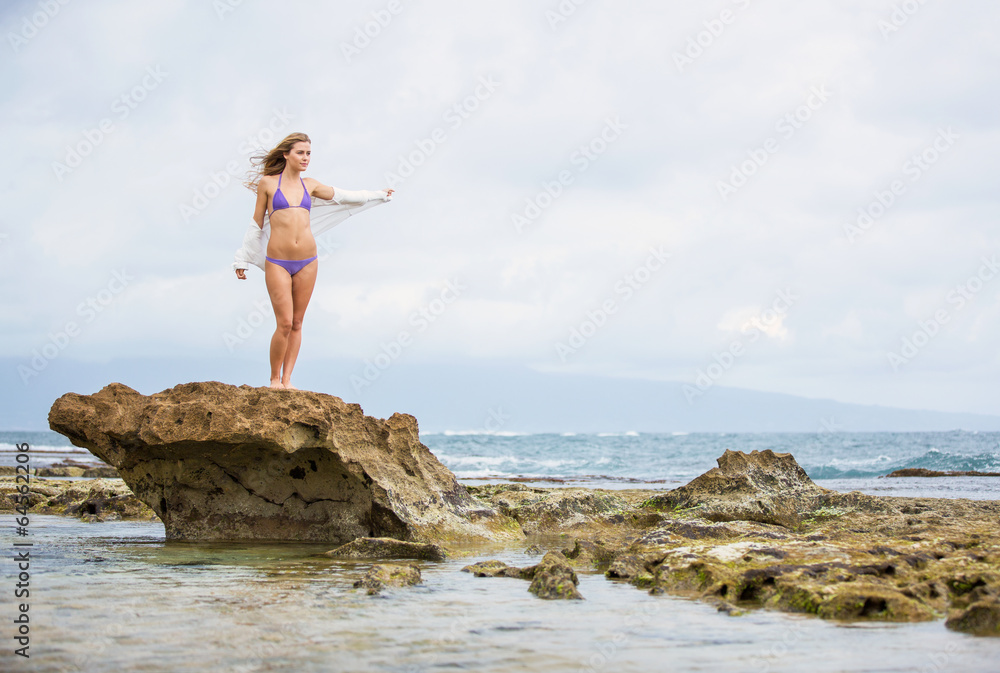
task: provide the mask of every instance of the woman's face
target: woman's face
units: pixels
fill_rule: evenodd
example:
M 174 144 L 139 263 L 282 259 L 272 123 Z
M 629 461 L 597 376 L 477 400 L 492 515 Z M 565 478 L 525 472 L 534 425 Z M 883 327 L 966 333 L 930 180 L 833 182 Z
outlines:
M 308 166 L 311 154 L 311 143 L 304 141 L 298 141 L 292 146 L 291 150 L 283 155 L 287 163 L 296 170 L 300 171 L 304 171 Z

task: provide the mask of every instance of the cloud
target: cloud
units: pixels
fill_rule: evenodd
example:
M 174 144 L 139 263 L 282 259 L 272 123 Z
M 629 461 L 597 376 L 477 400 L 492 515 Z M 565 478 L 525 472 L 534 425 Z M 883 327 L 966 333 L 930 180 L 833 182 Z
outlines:
M 269 328 L 264 324 L 230 350 L 223 339 L 256 312 L 264 290 L 260 273 L 238 284 L 228 267 L 253 207 L 253 195 L 238 184 L 250 150 L 294 129 L 314 137 L 313 177 L 346 188 L 380 188 L 407 161 L 418 161 L 392 201 L 333 230 L 307 321 L 304 351 L 312 357 L 367 357 L 403 329 L 452 277 L 469 287 L 415 343 L 411 357 L 463 362 L 497 359 L 613 375 L 688 380 L 788 287 L 802 297 L 765 329 L 724 384 L 859 402 L 1000 413 L 997 401 L 985 402 L 983 381 L 995 376 L 1000 284 L 986 284 L 903 370 L 893 372 L 886 356 L 978 268 L 980 256 L 1000 250 L 993 159 L 1000 146 L 996 115 L 995 41 L 985 28 L 1000 12 L 985 0 L 956 8 L 928 3 L 887 36 L 879 28 L 892 3 L 721 2 L 680 7 L 645 1 L 624 7 L 587 3 L 555 23 L 545 14 L 558 4 L 409 4 L 375 31 L 382 3 L 289 6 L 302 20 L 276 23 L 271 6 L 243 2 L 220 17 L 210 4 L 179 0 L 150 6 L 115 1 L 68 5 L 0 66 L 7 85 L 0 96 L 10 159 L 0 187 L 6 210 L 0 221 L 0 277 L 8 288 L 0 356 L 25 358 L 124 268 L 136 278 L 65 352 L 77 359 L 195 353 L 264 357 Z M 567 362 L 561 362 L 553 346 L 581 325 L 657 244 L 672 256 Z M 906 167 L 950 127 L 959 139 L 915 177 Z M 895 181 L 906 187 L 856 237 L 846 233 Z M 89 142 L 106 118 L 114 123 L 67 174 L 53 168 Z M 20 3 L 0 16 L 4 33 L 16 31 L 33 5 Z M 143 93 L 151 67 L 168 74 Z M 488 96 L 475 96 L 484 77 L 497 83 Z M 622 130 L 609 142 L 608 119 L 618 119 Z M 373 34 L 362 49 L 355 42 L 367 28 Z M 515 220 L 537 211 L 519 230 Z M 427 145 L 437 128 L 446 138 Z M 734 18 L 718 28 L 724 9 Z

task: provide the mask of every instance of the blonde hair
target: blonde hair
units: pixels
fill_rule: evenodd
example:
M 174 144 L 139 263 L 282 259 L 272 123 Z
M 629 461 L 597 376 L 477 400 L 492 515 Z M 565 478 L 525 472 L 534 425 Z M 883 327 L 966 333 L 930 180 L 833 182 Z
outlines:
M 267 153 L 255 154 L 250 158 L 251 168 L 243 185 L 256 192 L 261 176 L 276 175 L 282 173 L 286 164 L 284 154 L 289 153 L 297 142 L 311 142 L 308 134 L 297 132 L 288 135 Z

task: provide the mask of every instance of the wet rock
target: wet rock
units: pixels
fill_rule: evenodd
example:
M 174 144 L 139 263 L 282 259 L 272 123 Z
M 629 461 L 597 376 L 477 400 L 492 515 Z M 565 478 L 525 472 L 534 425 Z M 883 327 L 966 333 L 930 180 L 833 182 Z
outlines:
M 935 613 L 924 605 L 889 587 L 862 583 L 836 585 L 826 592 L 816 591 L 820 597 L 816 609 L 816 614 L 825 619 L 906 622 L 926 621 L 935 619 Z
M 473 498 L 419 440 L 416 418 L 398 413 L 385 420 L 365 416 L 359 406 L 325 394 L 203 382 L 180 385 L 148 397 L 120 384 L 110 384 L 94 395 L 66 394 L 53 403 L 49 416 L 50 427 L 116 468 L 135 495 L 153 509 L 164 523 L 167 539 L 210 540 L 274 539 L 345 543 L 360 537 L 389 537 L 414 541 L 440 541 L 454 539 L 520 539 L 524 536 L 516 523 Z
M 543 599 L 560 599 L 583 600 L 582 596 L 577 589 L 578 579 L 576 574 L 564 556 L 558 552 L 548 552 L 534 569 L 532 581 L 528 591 Z
M 596 524 L 612 526 L 622 524 L 625 520 L 615 521 L 616 516 L 622 517 L 624 512 L 633 517 L 632 508 L 628 502 L 613 492 L 594 489 L 572 488 L 545 489 L 528 487 L 522 484 L 503 484 L 479 488 L 474 491 L 477 498 L 489 504 L 500 512 L 514 518 L 528 534 L 571 530 Z
M 156 516 L 152 509 L 133 494 L 121 479 L 94 479 L 96 480 L 64 482 L 62 487 L 57 490 L 51 487 L 45 490 L 50 496 L 36 511 L 45 514 L 60 514 L 79 517 L 91 521 L 102 521 L 120 519 L 137 520 L 155 520 Z M 36 485 L 35 490 L 41 490 Z
M 594 541 L 575 539 L 572 547 L 563 550 L 562 554 L 574 564 L 580 566 L 586 567 L 605 564 L 609 563 L 613 555 L 613 551 L 598 541 Z
M 81 477 L 85 474 L 85 469 L 81 467 L 41 467 L 36 470 L 36 475 L 44 477 Z
M 886 474 L 884 478 L 914 477 L 1000 477 L 1000 473 L 990 472 L 968 471 L 939 471 L 922 468 L 905 468 Z
M 672 511 L 686 511 L 708 521 L 752 521 L 795 529 L 803 522 L 803 512 L 818 517 L 835 517 L 846 513 L 847 509 L 873 511 L 894 511 L 890 505 L 876 498 L 858 493 L 841 494 L 819 487 L 810 479 L 791 454 L 774 452 L 770 450 L 747 453 L 728 450 L 717 460 L 718 466 L 701 475 L 686 485 L 650 499 L 643 504 L 649 508 Z
M 535 567 L 534 565 L 527 568 L 522 568 L 510 566 L 503 562 L 498 560 L 490 560 L 488 561 L 480 562 L 463 567 L 461 571 L 470 573 L 477 577 L 507 577 L 519 579 L 532 579 Z
M 386 588 L 391 587 L 395 588 L 415 585 L 422 581 L 419 568 L 413 565 L 379 564 L 371 567 L 362 579 L 354 583 L 354 588 L 365 588 L 368 595 L 376 595 Z
M 483 561 L 464 567 L 462 571 L 471 573 L 478 577 L 506 577 L 530 580 L 529 591 L 540 598 L 547 599 L 583 599 L 577 589 L 578 579 L 576 574 L 565 557 L 560 552 L 547 552 L 539 564 L 522 568 L 515 567 L 498 560 Z
M 648 572 L 644 558 L 638 555 L 625 553 L 618 556 L 612 560 L 605 574 L 606 577 L 613 579 L 622 579 L 631 580 L 639 586 L 652 584 L 653 575 Z
M 391 538 L 359 538 L 324 554 L 333 557 L 358 559 L 375 558 L 408 558 L 435 561 L 444 561 L 447 557 L 447 551 L 436 544 L 407 542 Z
M 963 610 L 955 611 L 945 622 L 946 627 L 952 630 L 983 636 L 1000 636 L 1000 599 L 991 597 L 973 603 Z

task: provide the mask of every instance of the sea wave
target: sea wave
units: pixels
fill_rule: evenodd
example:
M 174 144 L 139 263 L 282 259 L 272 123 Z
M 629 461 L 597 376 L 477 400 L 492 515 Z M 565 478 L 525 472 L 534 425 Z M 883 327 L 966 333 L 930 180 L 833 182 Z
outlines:
M 48 445 L 30 444 L 29 453 L 75 453 L 89 454 L 90 452 L 86 449 L 74 446 L 56 446 Z M 22 453 L 17 448 L 15 444 L 0 443 L 0 453 Z
M 895 459 L 882 455 L 868 459 L 843 460 L 833 459 L 824 465 L 814 466 L 804 466 L 809 476 L 814 479 L 866 478 L 882 476 L 899 469 L 920 468 L 942 471 L 972 471 L 993 472 L 1000 471 L 1000 453 L 990 452 L 963 455 L 932 448 L 917 457 Z

